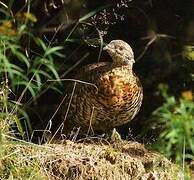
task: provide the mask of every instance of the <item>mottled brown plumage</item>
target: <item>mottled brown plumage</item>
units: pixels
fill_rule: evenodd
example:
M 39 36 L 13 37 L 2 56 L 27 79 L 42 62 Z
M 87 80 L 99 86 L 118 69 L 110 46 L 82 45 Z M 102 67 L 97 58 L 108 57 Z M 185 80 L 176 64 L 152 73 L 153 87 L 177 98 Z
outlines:
M 121 40 L 113 40 L 106 46 L 104 48 L 109 54 L 112 58 L 112 62 L 102 62 L 85 66 L 85 67 L 80 70 L 75 77 L 75 80 L 79 80 L 79 82 L 74 83 L 74 87 L 68 88 L 69 95 L 68 102 L 64 103 L 63 110 L 64 129 L 69 130 L 74 127 L 80 127 L 80 132 L 85 133 L 91 132 L 95 133 L 100 131 L 105 132 L 128 122 L 133 119 L 138 112 L 142 103 L 143 93 L 142 87 L 140 82 L 138 78 L 134 73 L 132 69 L 133 67 L 134 59 L 133 52 L 130 46 L 125 42 Z

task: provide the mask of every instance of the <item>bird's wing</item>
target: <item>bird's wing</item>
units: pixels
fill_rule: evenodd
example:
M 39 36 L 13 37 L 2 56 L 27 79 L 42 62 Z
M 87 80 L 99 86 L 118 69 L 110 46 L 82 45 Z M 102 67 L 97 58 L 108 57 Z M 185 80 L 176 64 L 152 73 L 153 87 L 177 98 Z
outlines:
M 76 83 L 76 92 L 82 93 L 83 92 L 93 90 L 95 89 L 95 92 L 98 88 L 99 83 L 100 85 L 100 77 L 102 73 L 108 71 L 111 67 L 111 63 L 109 62 L 98 62 L 100 63 L 90 64 L 84 67 L 79 70 L 78 71 L 75 76 L 74 79 Z
M 96 82 L 92 79 L 95 79 L 98 75 L 98 74 L 108 70 L 108 68 L 107 70 L 108 66 L 112 63 L 106 62 L 98 62 L 100 63 L 90 64 L 80 69 L 76 75 L 75 78 L 85 81 L 93 83 L 91 82 L 95 82 L 94 83 Z

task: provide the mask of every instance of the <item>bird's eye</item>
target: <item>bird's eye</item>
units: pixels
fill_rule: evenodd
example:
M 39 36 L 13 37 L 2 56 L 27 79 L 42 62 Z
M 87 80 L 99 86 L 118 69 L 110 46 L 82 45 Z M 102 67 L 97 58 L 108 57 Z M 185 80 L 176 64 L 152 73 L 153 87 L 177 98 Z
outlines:
M 124 48 L 123 47 L 119 47 L 119 49 L 121 52 Z

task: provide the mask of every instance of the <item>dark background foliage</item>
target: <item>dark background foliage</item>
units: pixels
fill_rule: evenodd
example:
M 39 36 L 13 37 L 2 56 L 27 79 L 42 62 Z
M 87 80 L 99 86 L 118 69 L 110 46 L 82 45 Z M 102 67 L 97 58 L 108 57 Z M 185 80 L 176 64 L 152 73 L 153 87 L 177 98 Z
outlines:
M 73 77 L 76 70 L 86 64 L 97 62 L 100 50 L 99 45 L 95 45 L 95 40 L 102 38 L 105 43 L 107 43 L 114 39 L 121 39 L 129 43 L 134 50 L 136 61 L 134 70 L 140 78 L 144 88 L 144 100 L 143 105 L 139 114 L 128 126 L 121 127 L 120 131 L 125 138 L 128 134 L 128 129 L 131 128 L 133 137 L 137 137 L 145 127 L 148 127 L 150 117 L 152 112 L 164 102 L 158 90 L 158 85 L 162 83 L 168 84 L 170 93 L 179 98 L 184 90 L 193 90 L 193 82 L 192 75 L 194 67 L 193 61 L 183 57 L 183 48 L 188 45 L 193 45 L 194 35 L 192 28 L 194 28 L 194 5 L 193 1 L 171 0 L 144 0 L 146 1 L 136 0 L 132 1 L 128 0 L 119 0 L 115 1 L 111 0 L 85 1 L 72 0 L 56 1 L 52 0 L 36 1 L 31 2 L 31 3 L 31 12 L 36 16 L 37 21 L 31 29 L 32 32 L 43 39 L 46 44 L 59 45 L 65 46 L 63 52 L 65 58 L 58 61 L 60 77 Z M 59 103 L 63 95 L 52 90 L 48 90 L 36 99 L 37 103 L 34 107 L 41 106 L 47 108 L 49 103 L 51 105 Z M 13 13 L 25 12 L 29 5 L 24 1 L 13 1 L 12 8 Z M 89 12 L 95 12 L 92 16 L 77 24 L 79 19 Z M 68 73 L 66 73 L 70 68 L 87 54 L 90 54 Z M 102 51 L 101 59 L 106 60 L 109 56 Z M 38 53 L 39 49 L 32 43 L 31 48 Z M 67 82 L 59 89 L 64 93 Z M 37 125 L 36 118 L 32 118 L 32 124 Z M 152 132 L 147 136 L 152 137 L 155 133 Z M 34 101 L 27 105 L 33 105 Z M 42 129 L 46 125 L 44 121 Z M 51 110 L 50 114 L 54 113 Z

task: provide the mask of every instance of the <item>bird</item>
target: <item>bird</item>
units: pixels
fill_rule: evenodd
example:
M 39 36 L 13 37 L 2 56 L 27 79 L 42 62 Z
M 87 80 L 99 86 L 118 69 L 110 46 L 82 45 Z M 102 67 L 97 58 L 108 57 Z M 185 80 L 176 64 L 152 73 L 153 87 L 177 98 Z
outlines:
M 122 40 L 112 40 L 110 43 L 104 46 L 103 50 L 109 54 L 111 61 L 103 61 L 87 65 L 78 70 L 71 85 L 67 88 L 68 104 L 66 101 L 62 106 L 62 113 L 63 129 L 70 130 L 73 128 L 79 129 L 80 133 L 85 134 L 96 134 L 100 132 L 106 132 L 110 131 L 116 127 L 123 125 L 131 121 L 136 116 L 140 109 L 143 98 L 143 89 L 139 79 L 133 70 L 133 64 L 135 63 L 133 50 L 129 44 Z

